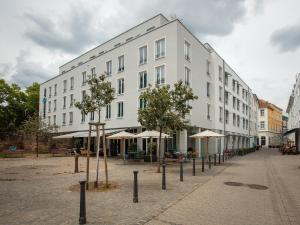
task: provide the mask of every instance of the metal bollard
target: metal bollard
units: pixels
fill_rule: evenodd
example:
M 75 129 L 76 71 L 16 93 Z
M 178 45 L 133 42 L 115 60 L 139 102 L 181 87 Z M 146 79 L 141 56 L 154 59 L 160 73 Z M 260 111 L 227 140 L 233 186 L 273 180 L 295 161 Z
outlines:
M 79 224 L 86 224 L 86 201 L 85 197 L 86 187 L 86 181 L 79 181 L 80 185 L 80 211 Z
M 221 163 L 221 153 L 217 153 L 219 154 L 218 160 L 219 166 Z
M 166 190 L 166 176 L 165 171 L 166 165 L 164 162 L 162 166 L 163 171 L 162 172 L 162 189 L 165 190 Z
M 216 166 L 216 154 L 214 154 L 214 166 Z
M 193 164 L 192 175 L 195 176 L 195 158 L 193 158 Z
M 182 183 L 183 179 L 183 163 L 181 160 L 180 165 L 180 180 Z
M 138 176 L 138 171 L 133 171 L 134 176 L 134 180 L 133 195 L 133 201 L 134 203 L 138 203 L 138 179 L 137 174 Z
M 204 161 L 204 159 L 205 161 L 204 156 L 202 156 L 202 172 L 204 172 L 205 168 Z
M 208 158 L 209 160 L 209 169 L 211 169 L 211 156 L 210 154 Z

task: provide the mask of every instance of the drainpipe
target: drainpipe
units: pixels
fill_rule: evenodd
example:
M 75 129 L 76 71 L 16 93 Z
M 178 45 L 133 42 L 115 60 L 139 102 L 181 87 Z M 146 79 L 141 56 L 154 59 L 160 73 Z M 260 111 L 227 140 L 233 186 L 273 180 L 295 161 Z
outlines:
M 226 77 L 225 68 L 225 63 L 224 59 L 222 59 L 223 63 L 223 130 L 224 138 L 224 142 L 223 155 L 224 153 L 224 149 L 227 148 L 227 141 L 226 130 L 225 117 L 226 115 L 225 110 L 226 112 L 225 107 L 225 92 L 226 94 L 225 88 L 226 84 L 225 86 L 225 75 Z M 226 145 L 225 143 L 226 141 Z
M 251 126 L 250 115 L 250 89 L 248 85 L 248 96 L 247 100 L 248 104 L 248 139 L 249 143 L 248 144 L 248 148 L 250 148 L 250 126 L 251 128 L 250 124 Z

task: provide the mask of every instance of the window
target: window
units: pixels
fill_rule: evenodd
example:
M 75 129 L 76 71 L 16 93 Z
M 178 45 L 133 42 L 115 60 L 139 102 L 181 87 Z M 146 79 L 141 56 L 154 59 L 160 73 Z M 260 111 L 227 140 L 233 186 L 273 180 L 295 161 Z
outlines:
M 207 119 L 210 120 L 210 106 L 211 108 L 210 104 L 207 104 Z
M 228 75 L 229 77 L 228 73 L 225 72 L 225 86 L 228 86 Z
M 73 90 L 74 88 L 74 77 L 71 77 L 70 80 L 70 90 Z
M 236 97 L 233 96 L 233 109 L 235 109 L 236 105 Z
M 243 102 L 242 107 L 242 113 L 245 114 L 245 104 Z
M 66 123 L 66 113 L 63 113 L 62 116 L 62 125 L 64 126 Z
M 92 69 L 91 67 L 91 74 L 92 78 L 95 78 L 96 76 L 96 71 L 94 66 Z
M 118 111 L 117 112 L 117 116 L 118 118 L 122 118 L 124 115 L 124 103 L 122 102 L 118 102 L 117 105 Z
M 67 80 L 64 80 L 63 83 L 63 92 L 65 93 L 67 90 Z
M 118 58 L 118 72 L 120 72 L 124 71 L 124 55 L 120 56 Z
M 139 73 L 139 89 L 141 89 L 146 88 L 148 84 L 147 83 L 147 72 L 145 71 L 143 71 Z
M 190 61 L 190 44 L 186 41 L 185 40 L 184 47 L 184 55 L 186 60 Z
M 111 60 L 107 62 L 106 63 L 106 72 L 107 76 L 110 76 L 112 73 L 112 61 Z
M 233 124 L 235 127 L 236 123 L 236 115 L 237 114 L 233 113 Z
M 85 121 L 86 116 L 82 111 L 81 116 L 81 123 L 84 123 Z
M 106 114 L 105 118 L 108 119 L 112 118 L 111 117 L 111 105 L 109 104 L 107 105 L 106 106 Z
M 156 80 L 156 84 L 160 85 L 165 83 L 165 66 L 163 65 L 164 66 L 160 66 L 155 68 Z
M 49 101 L 48 104 L 48 112 L 51 112 L 51 101 Z
M 94 121 L 94 112 L 90 112 L 90 121 Z
M 190 86 L 191 78 L 191 70 L 189 68 L 185 67 L 185 85 Z
M 82 92 L 82 102 L 86 94 L 86 91 L 84 89 Z
M 266 145 L 266 137 L 265 136 L 261 136 L 261 144 L 262 146 Z
M 53 112 L 55 112 L 56 111 L 57 101 L 58 100 L 54 100 L 54 105 Z
M 51 98 L 51 93 L 52 87 L 49 87 L 49 98 Z
M 147 46 L 142 46 L 144 47 L 139 48 L 139 64 L 141 65 L 147 63 Z
M 225 110 L 225 123 L 228 124 L 229 120 L 229 114 L 228 110 Z
M 165 39 L 163 39 L 165 38 L 161 39 L 155 42 L 155 58 L 157 59 L 161 58 L 165 56 Z
M 86 72 L 82 72 L 82 84 L 83 86 L 86 85 L 87 80 L 86 77 Z
M 140 98 L 139 101 L 139 108 L 142 109 L 146 107 L 146 100 L 142 98 Z
M 219 107 L 219 122 L 222 122 L 223 120 L 223 108 L 221 107 Z
M 237 127 L 240 127 L 240 117 L 241 116 L 237 115 Z
M 237 100 L 237 109 L 239 112 L 240 108 L 240 100 Z
M 72 93 L 70 96 L 70 107 L 73 107 L 74 101 L 74 95 Z
M 260 127 L 261 129 L 265 129 L 265 121 L 260 121 Z
M 260 116 L 262 116 L 263 118 L 264 114 L 264 109 L 261 109 L 260 112 Z
M 207 75 L 210 75 L 210 61 L 208 60 L 207 59 L 206 64 Z
M 222 101 L 223 89 L 220 85 L 219 87 L 219 101 L 223 102 Z
M 52 117 L 48 116 L 48 125 L 51 125 L 51 118 Z
M 246 98 L 245 97 L 245 91 L 246 90 L 242 89 L 242 99 Z
M 53 115 L 53 125 L 56 126 L 56 115 Z
M 237 83 L 237 93 L 239 96 L 239 88 L 240 86 L 239 85 L 241 84 Z
M 207 82 L 207 97 L 210 97 L 210 84 L 211 83 Z
M 119 95 L 124 94 L 124 78 L 120 79 L 117 80 L 118 84 L 118 93 Z
M 225 91 L 225 104 L 229 104 L 228 103 L 229 94 L 228 91 Z
M 73 123 L 73 112 L 69 112 L 69 124 L 72 125 Z
M 243 118 L 243 129 L 245 129 L 245 118 Z
M 54 96 L 58 95 L 57 94 L 57 84 L 55 84 L 54 87 Z
M 219 81 L 222 82 L 223 78 L 223 70 L 221 66 L 219 66 Z
M 232 89 L 234 93 L 235 91 L 235 80 L 233 78 L 232 83 Z
M 63 109 L 67 108 L 66 107 L 66 96 L 64 96 L 63 99 Z

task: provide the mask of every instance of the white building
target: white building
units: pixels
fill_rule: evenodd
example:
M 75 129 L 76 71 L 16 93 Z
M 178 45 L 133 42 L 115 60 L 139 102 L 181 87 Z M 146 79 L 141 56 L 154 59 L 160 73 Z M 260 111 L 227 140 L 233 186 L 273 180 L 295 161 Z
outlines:
M 170 21 L 160 14 L 138 25 L 68 62 L 59 68 L 59 75 L 41 84 L 40 93 L 41 99 L 40 114 L 48 123 L 58 125 L 60 133 L 69 132 L 84 131 L 88 130 L 88 121 L 98 118 L 96 112 L 85 117 L 81 115 L 80 111 L 74 107 L 74 101 L 80 101 L 83 94 L 88 93 L 88 86 L 85 81 L 91 76 L 107 73 L 107 79 L 116 90 L 116 99 L 102 111 L 101 118 L 106 124 L 107 129 L 126 129 L 138 133 L 143 130 L 137 120 L 137 111 L 140 104 L 139 95 L 149 84 L 172 85 L 180 80 L 184 80 L 186 84 L 191 86 L 194 92 L 199 98 L 191 104 L 193 108 L 189 116 L 192 129 L 177 132 L 167 147 L 186 152 L 190 146 L 200 152 L 206 146 L 198 140 L 192 140 L 187 136 L 205 129 L 211 129 L 227 135 L 226 141 L 211 141 L 209 149 L 211 153 L 222 151 L 224 146 L 230 149 L 252 146 L 256 143 L 257 129 L 257 112 L 258 106 L 257 99 L 250 88 L 218 54 L 209 44 L 203 44 L 177 19 Z M 139 147 L 145 148 L 145 144 L 138 140 Z

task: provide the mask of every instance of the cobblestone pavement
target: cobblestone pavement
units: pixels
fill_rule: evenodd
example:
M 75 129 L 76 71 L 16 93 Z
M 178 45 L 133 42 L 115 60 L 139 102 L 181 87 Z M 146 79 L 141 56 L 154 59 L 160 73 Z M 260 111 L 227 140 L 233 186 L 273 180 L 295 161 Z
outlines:
M 277 149 L 267 149 L 241 157 L 237 157 L 229 161 L 230 166 L 221 173 L 196 189 L 181 200 L 174 204 L 147 223 L 147 225 L 177 225 L 181 224 L 229 225 L 292 225 L 300 224 L 300 181 L 299 177 L 300 167 L 300 157 L 291 155 L 287 156 L 283 156 L 278 153 Z M 235 186 L 224 185 L 224 182 L 237 182 L 235 183 L 228 183 Z
M 179 165 L 171 162 L 167 167 L 167 191 L 161 190 L 161 174 L 156 173 L 156 165 L 132 162 L 125 165 L 122 160 L 109 159 L 109 179 L 118 183 L 120 187 L 113 191 L 87 193 L 87 224 L 118 224 L 122 225 L 131 224 L 164 225 L 212 224 L 219 225 L 247 225 L 300 224 L 300 181 L 299 177 L 300 167 L 300 156 L 281 156 L 276 149 L 266 149 L 241 157 L 236 157 L 209 170 L 206 164 L 206 173 L 200 173 L 201 168 L 200 161 L 197 161 L 197 167 L 196 176 L 192 176 L 191 162 L 184 164 L 184 182 L 179 182 Z M 79 214 L 79 192 L 70 192 L 69 187 L 85 177 L 85 173 L 73 174 L 74 158 L 70 157 L 40 157 L 42 158 L 6 159 L 0 159 L 0 225 L 23 224 L 27 225 L 68 224 L 78 224 Z M 132 203 L 133 170 L 139 170 L 139 203 Z M 96 159 L 91 159 L 91 181 L 95 178 Z M 85 158 L 80 158 L 80 171 L 85 169 Z M 103 180 L 103 161 L 100 161 L 100 180 Z M 236 186 L 225 185 L 224 182 L 236 182 L 241 184 L 229 183 Z M 251 184 L 264 185 L 257 186 Z
M 79 192 L 70 192 L 69 187 L 78 183 L 78 181 L 85 178 L 85 173 L 74 174 L 74 157 L 41 157 L 40 158 L 4 159 L 0 159 L 0 225 L 28 224 L 33 225 L 62 224 L 78 224 L 79 214 Z M 226 168 L 229 164 L 223 164 L 219 166 L 213 166 L 210 171 L 206 164 L 206 173 L 200 173 L 201 167 L 200 162 L 197 161 L 197 167 L 196 176 L 192 176 L 191 162 L 184 163 L 184 182 L 179 182 L 179 166 L 175 163 L 169 163 L 167 166 L 167 190 L 161 190 L 161 174 L 156 173 L 156 164 L 151 165 L 143 163 L 131 162 L 126 164 L 121 160 L 109 159 L 108 167 L 109 169 L 109 180 L 119 183 L 119 188 L 113 191 L 101 192 L 91 192 L 87 193 L 87 218 L 88 224 L 119 224 L 123 225 L 130 224 L 144 224 L 166 210 L 171 205 L 178 202 Z M 132 199 L 133 197 L 132 189 L 133 181 L 133 170 L 138 170 L 139 186 L 139 203 L 133 203 Z M 90 180 L 94 181 L 95 177 L 96 159 L 91 159 L 91 173 Z M 86 158 L 79 158 L 81 172 L 85 169 Z M 101 158 L 100 165 L 100 180 L 104 179 L 103 162 Z

